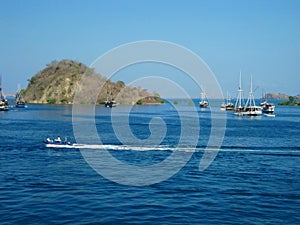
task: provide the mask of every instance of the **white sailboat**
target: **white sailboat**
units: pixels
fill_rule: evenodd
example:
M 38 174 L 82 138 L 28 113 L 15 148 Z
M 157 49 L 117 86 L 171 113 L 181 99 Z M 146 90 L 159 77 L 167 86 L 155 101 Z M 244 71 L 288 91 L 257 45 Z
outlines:
M 111 90 L 110 90 L 111 87 L 110 86 L 108 82 L 107 84 L 107 98 L 105 102 L 104 103 L 105 107 L 109 108 L 116 107 L 117 105 L 116 101 L 112 98 L 112 94 Z M 109 94 L 110 95 L 111 98 L 109 98 Z M 109 93 L 109 89 L 110 91 L 110 93 Z
M 202 108 L 207 108 L 209 106 L 209 102 L 208 104 L 206 93 L 203 91 L 201 93 L 201 101 L 199 103 L 199 107 Z
M 239 108 L 237 109 L 235 114 L 239 116 L 261 116 L 262 114 L 262 109 L 260 106 L 256 106 L 255 99 L 254 100 L 254 95 L 252 87 L 252 77 L 251 75 L 250 82 L 250 87 L 249 96 L 246 103 L 243 108 Z M 240 104 L 239 106 L 241 106 Z
M 19 83 L 18 88 L 18 90 L 16 94 L 16 100 L 15 100 L 16 102 L 15 107 L 20 108 L 25 108 L 26 106 L 25 101 L 21 93 L 21 88 Z
M 231 102 L 231 99 L 228 92 L 227 91 L 227 96 L 225 101 L 222 105 L 221 103 L 221 108 L 219 108 L 223 111 L 230 111 L 235 109 L 235 105 Z

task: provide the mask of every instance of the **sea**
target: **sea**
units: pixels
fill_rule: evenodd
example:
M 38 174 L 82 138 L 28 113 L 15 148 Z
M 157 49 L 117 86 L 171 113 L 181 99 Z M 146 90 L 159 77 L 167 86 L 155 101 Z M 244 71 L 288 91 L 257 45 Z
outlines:
M 23 109 L 12 108 L 7 112 L 0 112 L 0 224 L 234 224 L 300 224 L 300 107 L 282 106 L 276 105 L 275 117 L 239 117 L 230 112 L 213 112 L 209 109 L 199 109 L 196 99 L 193 104 L 180 101 L 175 105 L 171 100 L 161 105 L 135 106 L 118 106 L 113 109 L 95 105 L 91 115 L 82 115 L 82 121 L 86 120 L 88 125 L 91 118 L 99 140 L 88 141 L 91 136 L 84 130 L 75 133 L 74 122 L 80 115 L 75 115 L 73 106 L 29 104 Z M 76 142 L 77 148 L 47 148 L 42 142 L 48 137 L 55 139 L 56 135 Z M 219 135 L 223 135 L 221 144 L 214 145 L 214 136 L 209 143 L 213 130 L 222 131 Z M 199 169 L 201 160 L 209 161 L 205 168 Z M 216 117 L 216 121 L 225 120 L 224 127 L 212 122 Z

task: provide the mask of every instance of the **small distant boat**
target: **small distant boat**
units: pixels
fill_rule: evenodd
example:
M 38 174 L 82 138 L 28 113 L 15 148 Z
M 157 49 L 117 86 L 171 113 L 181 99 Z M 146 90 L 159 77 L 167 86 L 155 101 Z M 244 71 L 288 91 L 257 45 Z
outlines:
M 243 106 L 241 105 L 242 101 L 242 96 L 241 81 L 241 77 L 240 75 L 240 79 L 239 96 L 238 94 L 239 99 L 237 99 L 236 107 L 235 112 L 236 110 L 235 115 L 242 116 L 261 116 L 262 114 L 262 109 L 260 106 L 256 106 L 253 92 L 252 87 L 252 77 L 251 75 L 250 83 L 250 87 L 249 96 L 245 105 Z
M 113 99 L 112 95 L 113 95 L 110 89 L 110 85 L 111 84 L 107 83 L 107 97 L 105 102 L 104 103 L 105 107 L 109 108 L 116 107 L 117 105 L 116 101 Z M 109 96 L 110 94 L 110 98 L 109 100 Z
M 199 107 L 202 108 L 208 108 L 209 104 L 207 100 L 207 97 L 205 92 L 203 92 L 205 91 L 201 92 L 201 101 L 199 103 Z
M 106 108 L 107 107 L 109 108 L 116 107 L 117 104 L 116 101 L 112 100 L 106 100 L 104 104 Z
M 55 139 L 50 139 L 49 137 L 45 140 L 42 142 L 44 143 L 46 147 L 57 148 L 73 148 L 74 143 L 73 143 L 66 138 L 65 139 L 64 141 L 61 140 L 59 136 Z
M 235 109 L 235 107 L 233 103 L 232 103 L 228 93 L 227 91 L 227 95 L 226 102 L 225 101 L 222 105 L 221 103 L 221 108 L 219 108 L 223 111 L 231 111 Z
M 4 94 L 3 95 L 2 86 L 2 78 L 0 75 L 0 111 L 8 111 L 9 109 L 9 105 L 7 100 Z
M 15 107 L 20 108 L 25 108 L 26 106 L 25 101 L 21 93 L 21 89 L 19 85 L 18 90 L 16 94 L 16 98 L 15 103 L 16 101 Z

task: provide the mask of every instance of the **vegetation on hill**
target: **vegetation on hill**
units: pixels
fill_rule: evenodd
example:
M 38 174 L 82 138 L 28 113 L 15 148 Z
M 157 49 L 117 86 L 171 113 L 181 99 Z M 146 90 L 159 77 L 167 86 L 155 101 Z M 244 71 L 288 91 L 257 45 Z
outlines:
M 25 100 L 29 103 L 67 104 L 72 104 L 76 92 L 80 92 L 82 97 L 80 97 L 80 103 L 91 103 L 90 96 L 94 96 L 96 92 L 99 96 L 95 100 L 95 104 L 102 104 L 107 100 L 114 100 L 119 104 L 124 104 L 128 105 L 137 104 L 157 104 L 162 102 L 162 101 L 158 94 L 151 94 L 146 90 L 141 88 L 126 86 L 123 81 L 112 82 L 106 78 L 98 74 L 91 68 L 89 68 L 82 63 L 69 60 L 63 60 L 59 61 L 54 61 L 46 66 L 47 67 L 40 71 L 29 80 L 29 83 L 26 89 L 21 92 Z M 82 84 L 82 77 L 84 81 Z
M 282 105 L 295 106 L 300 106 L 300 97 L 299 95 L 297 96 L 289 96 L 289 101 L 279 102 L 278 105 Z

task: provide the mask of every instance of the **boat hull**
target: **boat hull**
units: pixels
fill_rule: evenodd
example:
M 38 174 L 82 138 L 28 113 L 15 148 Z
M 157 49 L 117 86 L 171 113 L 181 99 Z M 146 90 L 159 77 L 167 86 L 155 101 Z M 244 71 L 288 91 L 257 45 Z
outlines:
M 270 107 L 266 108 L 263 108 L 262 111 L 264 113 L 270 114 L 274 113 L 275 109 L 275 107 Z
M 199 103 L 199 107 L 202 108 L 208 108 L 209 105 L 207 101 L 202 101 Z
M 52 140 L 49 138 L 48 138 L 42 142 L 45 144 L 45 147 L 52 148 L 74 148 L 74 144 L 71 142 L 67 140 L 65 141 Z
M 243 110 L 235 112 L 235 115 L 242 116 L 260 116 L 262 115 L 262 111 L 261 107 L 257 107 L 253 106 L 255 107 L 248 107 L 243 109 Z
M 14 106 L 17 108 L 25 108 L 26 107 L 25 103 L 19 103 Z
M 70 144 L 57 144 L 49 143 L 45 143 L 45 147 L 50 148 L 75 148 L 73 145 L 73 144 L 68 145 Z
M 0 106 L 0 111 L 8 111 L 9 110 L 9 106 Z

